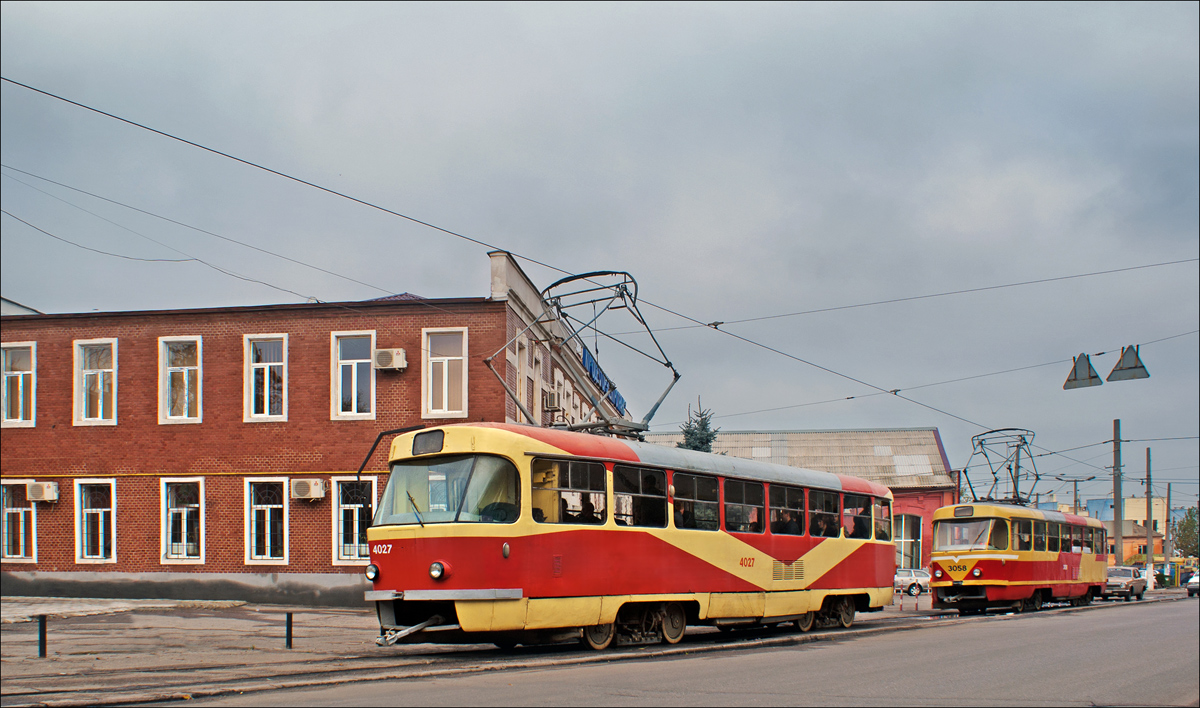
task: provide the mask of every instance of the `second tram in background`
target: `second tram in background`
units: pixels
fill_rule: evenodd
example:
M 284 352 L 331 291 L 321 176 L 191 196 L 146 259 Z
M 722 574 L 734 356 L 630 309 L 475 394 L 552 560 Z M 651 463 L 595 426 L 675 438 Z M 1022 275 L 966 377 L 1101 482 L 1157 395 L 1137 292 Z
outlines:
M 960 614 L 976 614 L 994 608 L 1036 610 L 1050 602 L 1067 602 L 1074 605 L 1088 604 L 1100 595 L 1106 581 L 1107 559 L 1106 530 L 1097 519 L 997 502 L 979 502 L 942 507 L 933 514 L 932 588 L 935 608 L 958 610 Z
M 726 628 L 791 622 L 805 632 L 821 619 L 850 627 L 856 612 L 878 611 L 892 602 L 896 547 L 890 542 L 892 493 L 884 486 L 857 478 L 601 436 L 528 426 L 468 422 L 397 436 L 390 449 L 391 472 L 369 535 L 371 561 L 367 571 L 381 627 L 380 642 L 493 642 L 499 646 L 576 639 L 597 650 L 617 643 L 679 642 L 688 623 Z

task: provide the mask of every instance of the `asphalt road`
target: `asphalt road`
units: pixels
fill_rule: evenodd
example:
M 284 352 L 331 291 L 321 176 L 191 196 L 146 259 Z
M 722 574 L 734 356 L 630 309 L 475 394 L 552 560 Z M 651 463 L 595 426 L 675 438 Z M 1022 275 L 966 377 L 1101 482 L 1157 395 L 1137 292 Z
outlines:
M 1200 705 L 1200 602 L 1182 601 L 1111 606 L 1100 611 L 1037 613 L 925 626 L 905 631 L 783 647 L 756 648 L 656 660 L 618 660 L 607 663 L 479 673 L 436 678 L 365 682 L 192 701 L 204 705 L 581 705 L 916 705 Z

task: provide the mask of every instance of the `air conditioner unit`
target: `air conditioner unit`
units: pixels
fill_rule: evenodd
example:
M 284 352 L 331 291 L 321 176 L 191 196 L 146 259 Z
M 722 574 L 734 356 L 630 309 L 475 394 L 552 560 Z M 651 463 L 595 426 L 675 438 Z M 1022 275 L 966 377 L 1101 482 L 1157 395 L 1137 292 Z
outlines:
M 36 501 L 53 502 L 57 501 L 59 496 L 58 485 L 56 482 L 28 482 L 26 485 L 26 493 L 28 501 Z
M 406 353 L 402 347 L 395 349 L 376 349 L 374 352 L 374 368 L 377 370 L 390 370 L 401 371 L 407 368 Z
M 560 394 L 557 392 L 544 392 L 543 397 L 543 406 L 546 411 L 556 411 L 561 410 Z
M 317 477 L 312 479 L 293 479 L 290 481 L 291 499 L 303 499 L 314 500 L 324 498 L 326 490 L 326 481 Z

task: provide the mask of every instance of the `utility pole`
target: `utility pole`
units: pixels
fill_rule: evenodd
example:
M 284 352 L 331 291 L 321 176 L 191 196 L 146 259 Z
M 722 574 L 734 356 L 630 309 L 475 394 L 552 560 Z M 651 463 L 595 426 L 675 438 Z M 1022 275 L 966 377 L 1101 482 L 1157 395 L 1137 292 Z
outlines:
M 1074 515 L 1078 515 L 1078 486 L 1079 480 L 1073 480 L 1073 499 L 1072 512 Z
M 1171 483 L 1167 483 L 1166 505 L 1165 503 L 1166 512 L 1164 544 L 1164 575 L 1169 575 L 1167 579 L 1168 584 L 1175 585 L 1176 583 L 1177 574 L 1173 572 L 1168 574 L 1167 569 L 1173 555 L 1173 540 L 1172 525 L 1171 502 Z
M 1115 565 L 1120 566 L 1124 565 L 1123 546 L 1123 517 L 1122 500 L 1120 420 L 1116 418 L 1113 423 L 1114 432 L 1113 490 L 1113 532 Z
M 1152 521 L 1152 487 L 1151 464 L 1151 449 L 1147 446 L 1146 451 L 1146 549 L 1146 558 L 1147 588 L 1154 589 L 1153 560 L 1154 556 L 1152 538 L 1153 534 Z

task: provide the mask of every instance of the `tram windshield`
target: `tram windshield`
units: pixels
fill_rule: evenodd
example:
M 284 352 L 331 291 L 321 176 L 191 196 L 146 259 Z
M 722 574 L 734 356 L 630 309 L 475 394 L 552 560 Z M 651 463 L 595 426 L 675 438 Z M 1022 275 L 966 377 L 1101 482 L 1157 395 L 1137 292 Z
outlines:
M 518 473 L 512 463 L 500 457 L 485 455 L 461 455 L 448 457 L 405 460 L 394 464 L 372 525 L 403 525 L 458 522 L 479 523 L 512 523 L 519 515 Z
M 1008 521 L 1000 519 L 974 518 L 937 521 L 934 527 L 934 551 L 991 550 L 1006 550 L 1008 546 Z

